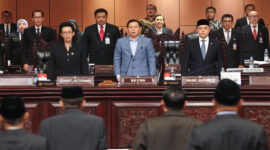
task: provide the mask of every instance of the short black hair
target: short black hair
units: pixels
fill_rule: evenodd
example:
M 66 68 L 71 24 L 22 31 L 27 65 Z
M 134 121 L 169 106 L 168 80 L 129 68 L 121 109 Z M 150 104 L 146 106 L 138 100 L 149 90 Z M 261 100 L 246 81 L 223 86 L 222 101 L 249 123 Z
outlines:
M 59 27 L 59 34 L 61 33 L 62 33 L 62 28 L 67 27 L 71 27 L 72 31 L 75 32 L 75 29 L 72 23 L 67 21 L 62 23 L 61 23 Z M 76 41 L 76 37 L 74 34 L 73 39 L 73 41 Z M 59 40 L 63 40 L 63 38 L 59 35 L 59 39 Z
M 158 17 L 160 16 L 163 17 L 163 21 L 165 21 L 165 17 L 164 16 L 160 14 L 156 14 L 153 19 L 154 20 Z
M 181 110 L 183 107 L 186 100 L 186 94 L 184 90 L 176 86 L 172 86 L 168 88 L 163 92 L 163 99 L 165 103 L 167 109 L 168 108 L 170 110 Z
M 7 13 L 11 15 L 9 16 L 12 16 L 12 13 L 10 11 L 6 10 L 4 11 L 2 11 L 2 18 L 6 12 Z
M 148 9 L 149 7 L 153 7 L 157 12 L 157 8 L 154 4 L 150 4 L 148 5 L 147 5 L 146 9 Z
M 246 5 L 245 6 L 245 10 L 249 7 L 253 7 L 255 11 L 256 8 L 254 4 L 248 4 Z
M 107 17 L 108 15 L 108 14 L 107 10 L 103 8 L 100 8 L 95 10 L 94 15 L 96 18 L 97 13 L 102 13 L 103 11 L 106 15 Z
M 233 16 L 230 14 L 225 14 L 222 16 L 222 20 L 224 20 L 224 18 L 231 18 L 233 22 Z
M 218 84 L 215 91 L 214 96 L 215 100 L 220 104 L 227 106 L 233 106 L 237 105 L 241 98 L 241 93 L 239 85 L 238 85 L 233 81 L 229 79 L 222 79 Z
M 43 15 L 41 16 L 44 17 L 44 12 L 41 10 L 34 10 L 32 13 L 32 19 L 34 17 L 34 13 L 39 12 Z
M 21 121 L 24 114 L 26 112 L 23 101 L 21 97 L 17 95 L 10 95 L 3 97 L 3 98 L 1 102 L 1 114 L 6 122 L 9 124 L 13 125 L 17 125 Z
M 129 27 L 129 24 L 133 22 L 137 22 L 139 25 L 139 27 L 142 27 L 141 21 L 140 23 L 139 21 L 135 19 L 132 19 L 127 22 L 127 27 Z
M 208 10 L 213 9 L 216 14 L 216 8 L 211 6 L 206 8 L 206 12 L 207 14 Z

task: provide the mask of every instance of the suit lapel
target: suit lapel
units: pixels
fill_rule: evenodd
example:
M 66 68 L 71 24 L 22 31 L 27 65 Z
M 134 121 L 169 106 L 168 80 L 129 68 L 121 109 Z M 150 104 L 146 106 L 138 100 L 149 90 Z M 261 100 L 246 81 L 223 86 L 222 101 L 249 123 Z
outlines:
M 34 38 L 35 40 L 37 36 L 35 29 L 35 26 L 34 26 L 30 28 L 30 31 Z
M 136 57 L 140 50 L 141 48 L 142 50 L 142 44 L 141 40 L 142 42 L 142 38 L 143 37 L 139 36 L 138 42 L 135 54 L 134 58 L 135 57 Z
M 212 51 L 212 48 L 214 44 L 213 40 L 209 38 L 209 40 L 207 52 L 205 57 L 205 61 L 207 59 Z
M 126 45 L 129 51 L 130 57 L 132 54 L 133 56 L 132 51 L 130 47 L 130 40 L 129 36 L 126 36 L 127 43 L 126 41 L 127 45 Z
M 96 36 L 99 40 L 101 43 L 100 35 L 98 29 L 98 24 L 96 24 L 96 26 L 95 31 L 94 31 Z

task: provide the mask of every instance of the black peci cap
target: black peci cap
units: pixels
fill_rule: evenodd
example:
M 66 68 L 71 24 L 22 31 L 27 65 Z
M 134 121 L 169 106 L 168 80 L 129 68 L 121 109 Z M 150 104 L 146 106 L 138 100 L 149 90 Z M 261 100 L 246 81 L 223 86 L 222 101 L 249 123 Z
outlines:
M 7 96 L 3 98 L 1 102 L 1 113 L 4 118 L 9 119 L 16 119 L 22 117 L 26 111 L 24 105 L 24 104 L 20 96 Z

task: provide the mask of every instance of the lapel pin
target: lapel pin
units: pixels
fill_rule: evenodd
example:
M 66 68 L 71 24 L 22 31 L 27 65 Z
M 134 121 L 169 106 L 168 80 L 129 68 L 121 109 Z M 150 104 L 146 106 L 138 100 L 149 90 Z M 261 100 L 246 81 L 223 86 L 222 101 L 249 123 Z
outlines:
M 71 52 L 71 55 L 74 55 L 74 52 Z

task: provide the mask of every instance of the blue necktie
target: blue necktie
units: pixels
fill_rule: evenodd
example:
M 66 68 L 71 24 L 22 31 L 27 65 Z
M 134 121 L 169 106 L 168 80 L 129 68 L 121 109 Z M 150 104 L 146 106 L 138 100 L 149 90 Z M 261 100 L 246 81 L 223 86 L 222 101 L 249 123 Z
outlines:
M 203 60 L 205 60 L 206 47 L 205 46 L 205 40 L 202 40 L 201 52 L 202 54 Z

